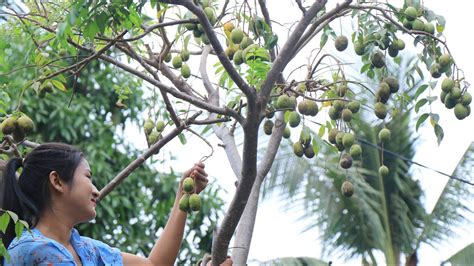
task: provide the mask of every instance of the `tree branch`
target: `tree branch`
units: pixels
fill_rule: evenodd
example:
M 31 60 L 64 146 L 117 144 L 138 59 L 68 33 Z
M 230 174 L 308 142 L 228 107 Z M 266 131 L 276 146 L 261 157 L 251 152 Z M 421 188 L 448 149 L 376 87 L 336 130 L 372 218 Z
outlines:
M 168 134 L 164 136 L 161 140 L 154 144 L 146 151 L 136 159 L 132 162 L 115 177 L 103 188 L 100 191 L 97 199 L 98 203 L 116 187 L 120 184 L 137 168 L 141 165 L 151 156 L 159 151 L 164 145 L 170 141 L 179 134 L 191 124 L 203 111 L 199 111 L 189 118 L 186 121 L 175 128 Z
M 229 75 L 235 83 L 242 91 L 246 95 L 248 103 L 255 103 L 256 99 L 256 93 L 255 89 L 250 87 L 235 69 L 230 60 L 225 53 L 210 23 L 202 9 L 191 1 L 162 1 L 165 2 L 170 2 L 174 3 L 177 2 L 187 8 L 193 13 L 197 16 L 219 60 Z
M 266 5 L 266 0 L 259 0 L 259 2 L 260 8 L 266 24 L 269 26 L 272 31 L 273 31 L 272 29 L 270 16 Z M 274 61 L 276 56 L 275 49 L 273 48 L 269 51 L 270 53 L 270 57 L 272 62 Z
M 307 27 L 312 20 L 316 15 L 326 4 L 327 0 L 317 0 L 308 10 L 297 25 L 295 29 L 288 39 L 285 44 L 282 48 L 280 53 L 274 62 L 272 67 L 268 73 L 266 78 L 261 87 L 261 91 L 259 95 L 262 99 L 261 102 L 267 103 L 268 97 L 275 82 L 281 74 L 288 62 L 291 58 L 296 48 L 294 45 L 301 37 Z

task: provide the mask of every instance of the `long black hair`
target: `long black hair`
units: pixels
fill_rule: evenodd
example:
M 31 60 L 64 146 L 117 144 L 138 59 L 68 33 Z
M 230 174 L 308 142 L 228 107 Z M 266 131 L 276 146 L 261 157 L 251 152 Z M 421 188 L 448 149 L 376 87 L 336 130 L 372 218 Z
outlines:
M 62 180 L 71 185 L 74 173 L 83 158 L 82 152 L 73 146 L 61 143 L 45 143 L 32 150 L 24 159 L 20 158 L 11 158 L 6 165 L 3 178 L 4 185 L 2 209 L 15 212 L 19 218 L 26 221 L 30 227 L 34 227 L 38 222 L 39 217 L 42 212 L 50 203 L 51 198 L 49 186 L 49 175 L 52 171 L 56 171 Z M 8 247 L 15 236 L 14 227 L 13 223 L 10 223 L 2 239 L 5 247 Z M 17 180 L 16 174 L 20 167 L 23 168 Z

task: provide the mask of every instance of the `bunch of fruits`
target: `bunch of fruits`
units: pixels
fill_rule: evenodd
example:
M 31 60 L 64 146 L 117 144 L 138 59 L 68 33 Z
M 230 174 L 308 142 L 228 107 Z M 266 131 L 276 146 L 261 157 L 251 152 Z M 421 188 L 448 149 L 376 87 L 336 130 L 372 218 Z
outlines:
M 27 134 L 33 131 L 34 127 L 34 122 L 30 117 L 25 114 L 21 113 L 15 113 L 8 117 L 7 117 L 1 122 L 0 127 L 1 130 L 4 135 L 12 135 L 15 142 L 20 142 L 25 139 Z
M 163 138 L 162 133 L 165 127 L 165 122 L 160 120 L 156 122 L 156 125 L 151 119 L 147 119 L 145 122 L 143 127 L 147 138 L 148 145 L 150 146 L 154 144 Z
M 184 193 L 180 199 L 179 202 L 179 209 L 184 212 L 195 211 L 199 211 L 201 207 L 201 200 L 199 195 L 195 193 L 195 182 L 192 176 L 186 177 L 183 181 L 182 186 Z

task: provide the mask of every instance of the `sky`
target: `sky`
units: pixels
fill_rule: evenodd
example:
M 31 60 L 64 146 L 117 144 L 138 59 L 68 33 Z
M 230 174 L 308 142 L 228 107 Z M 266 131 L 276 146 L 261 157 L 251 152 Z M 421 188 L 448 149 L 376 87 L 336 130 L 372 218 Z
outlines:
M 258 265 L 257 261 L 264 261 L 280 257 L 301 256 L 321 258 L 317 229 L 302 233 L 303 228 L 307 225 L 308 221 L 297 221 L 301 214 L 297 211 L 282 212 L 282 201 L 274 197 L 262 202 L 259 207 L 249 257 L 249 265 Z M 460 122 L 455 118 L 452 110 L 447 111 L 444 107 L 435 104 L 432 109 L 441 115 L 440 123 L 446 132 L 443 142 L 438 147 L 432 127 L 427 124 L 417 132 L 420 139 L 414 161 L 445 173 L 451 174 L 461 158 L 465 150 L 474 139 L 474 114 Z M 467 80 L 474 83 L 474 68 L 472 48 L 473 38 L 468 29 L 467 20 L 471 15 L 473 9 L 467 8 L 467 1 L 453 0 L 448 5 L 445 1 L 425 0 L 424 4 L 436 13 L 444 15 L 447 21 L 445 33 L 448 45 L 457 63 L 464 71 Z M 223 150 L 217 146 L 218 140 L 211 136 L 208 140 L 214 147 L 214 154 L 206 163 L 206 170 L 210 175 L 212 181 L 217 183 L 225 189 L 224 198 L 229 204 L 235 188 L 235 178 Z M 470 235 L 460 230 L 461 235 L 446 243 L 442 244 L 435 249 L 423 244 L 419 252 L 420 265 L 438 265 L 460 249 L 472 242 Z M 164 149 L 173 150 L 173 154 L 177 156 L 177 160 L 172 162 L 176 170 L 185 170 L 202 157 L 209 154 L 210 149 L 204 142 L 194 139 L 193 143 L 189 142 L 185 147 L 176 140 L 172 141 Z M 446 177 L 426 169 L 413 167 L 414 178 L 419 180 L 425 192 L 425 203 L 428 210 L 432 209 L 436 200 L 447 181 Z M 273 5 L 274 1 L 267 1 L 272 17 L 281 22 L 286 19 L 293 19 L 300 14 L 289 14 L 287 9 L 278 5 Z M 336 257 L 322 258 L 327 261 L 331 260 L 336 265 L 360 265 L 360 260 L 352 260 L 346 261 Z M 390 1 L 393 5 L 400 6 L 403 1 Z M 381 254 L 376 254 L 377 258 L 382 259 Z M 330 1 L 331 5 L 337 1 Z M 198 152 L 189 152 L 190 149 Z M 470 227 L 474 220 L 471 219 Z M 348 49 L 352 49 L 351 43 Z M 164 170 L 168 166 L 162 166 Z M 470 92 L 474 94 L 471 87 Z

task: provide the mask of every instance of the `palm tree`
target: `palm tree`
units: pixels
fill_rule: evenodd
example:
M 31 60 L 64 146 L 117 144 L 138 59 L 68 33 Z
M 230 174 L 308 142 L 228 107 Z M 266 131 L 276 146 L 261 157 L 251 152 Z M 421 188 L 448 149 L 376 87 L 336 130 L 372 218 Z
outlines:
M 385 126 L 392 130 L 392 139 L 385 146 L 383 152 L 376 148 L 376 137 L 381 125 L 375 127 L 361 119 L 354 127 L 363 148 L 363 156 L 349 172 L 336 167 L 339 154 L 330 151 L 322 140 L 317 140 L 322 148 L 321 155 L 315 160 L 300 159 L 294 156 L 290 144 L 285 147 L 285 153 L 276 158 L 274 166 L 264 188 L 265 193 L 279 191 L 286 200 L 288 209 L 303 205 L 304 211 L 303 218 L 311 219 L 312 223 L 307 228 L 318 227 L 322 233 L 323 251 L 342 252 L 346 258 L 362 257 L 363 261 L 367 261 L 368 256 L 373 265 L 378 264 L 373 254 L 377 249 L 385 254 L 385 265 L 399 265 L 401 254 L 407 256 L 415 253 L 421 243 L 436 243 L 450 236 L 452 232 L 451 227 L 461 222 L 464 217 L 462 211 L 470 211 L 468 203 L 461 199 L 470 194 L 464 183 L 450 179 L 438 200 L 436 206 L 431 213 L 427 213 L 421 201 L 422 190 L 418 182 L 413 179 L 410 173 L 414 151 L 415 139 L 407 127 L 410 120 L 409 112 L 393 120 Z M 348 178 L 354 185 L 355 194 L 350 198 L 343 197 L 340 191 L 341 185 Z M 378 173 L 378 169 L 382 162 L 390 168 L 389 175 L 382 178 Z M 467 169 L 458 167 L 454 175 L 462 176 L 459 169 Z M 466 154 L 474 155 L 474 146 Z

